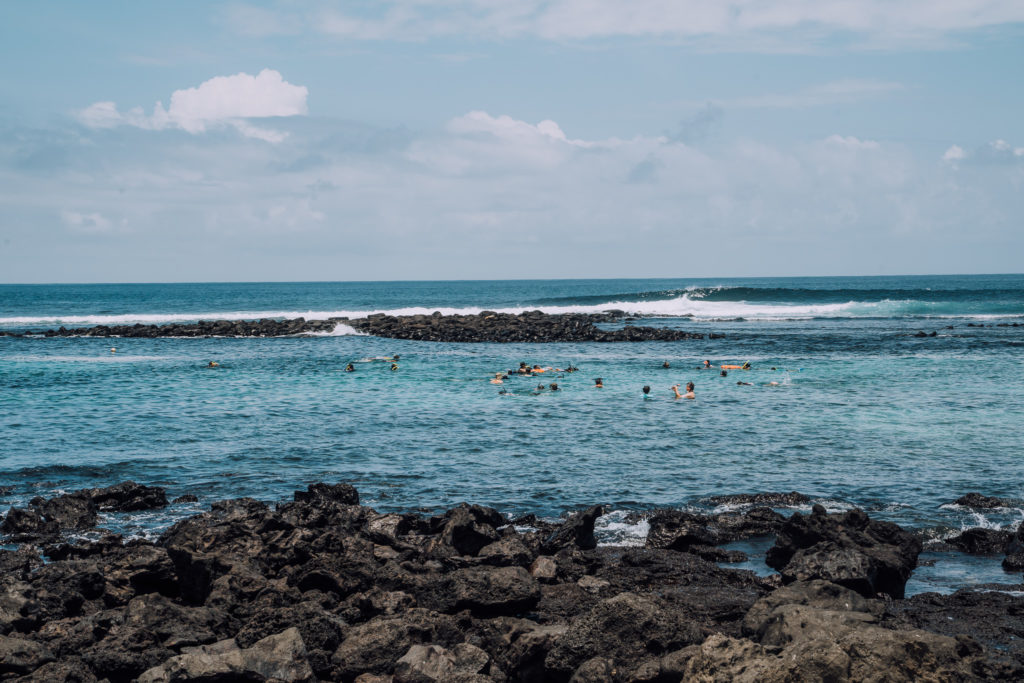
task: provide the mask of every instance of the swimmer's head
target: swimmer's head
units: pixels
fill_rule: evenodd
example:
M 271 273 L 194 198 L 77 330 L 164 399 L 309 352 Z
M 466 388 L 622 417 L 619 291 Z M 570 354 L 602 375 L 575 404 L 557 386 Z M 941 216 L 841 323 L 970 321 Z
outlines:
M 649 385 L 644 385 L 646 386 L 643 386 L 642 390 L 645 395 L 650 393 L 651 389 Z
M 693 392 L 694 390 L 694 383 L 692 382 L 688 382 L 686 386 L 687 391 L 689 392 Z
M 669 362 L 667 360 L 663 362 L 662 367 L 667 369 L 671 367 Z
M 602 378 L 595 378 L 595 386 L 603 386 L 603 383 Z
M 725 377 L 728 375 L 727 371 L 723 369 L 720 374 L 720 376 Z
M 709 360 L 705 360 L 704 362 L 704 366 L 705 368 L 709 368 L 711 365 Z
M 537 387 L 537 391 L 541 391 L 545 390 L 545 385 L 541 384 L 540 383 Z
M 519 367 L 522 368 L 527 367 L 527 363 L 525 362 L 520 362 Z
M 548 386 L 551 391 L 555 391 L 559 390 L 557 383 L 552 383 Z

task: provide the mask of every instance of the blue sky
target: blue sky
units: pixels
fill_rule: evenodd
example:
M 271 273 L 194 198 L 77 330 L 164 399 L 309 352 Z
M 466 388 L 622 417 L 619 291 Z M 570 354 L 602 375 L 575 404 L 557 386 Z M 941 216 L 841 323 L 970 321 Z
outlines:
M 831 3 L 783 0 L 721 2 L 580 0 L 340 2 L 5 3 L 0 11 L 0 282 L 56 282 L 705 276 L 1019 272 L 1024 243 L 1024 3 L 953 0 Z

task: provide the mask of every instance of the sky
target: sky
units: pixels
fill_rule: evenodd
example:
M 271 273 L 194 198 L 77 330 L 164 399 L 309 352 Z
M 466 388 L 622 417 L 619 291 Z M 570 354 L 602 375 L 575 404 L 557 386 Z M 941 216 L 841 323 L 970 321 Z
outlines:
M 264 2 L 0 3 L 0 281 L 8 283 L 468 279 L 607 277 L 698 277 L 1021 272 L 1024 251 L 1024 4 L 1018 0 L 586 0 L 381 0 L 370 2 L 268 0 Z

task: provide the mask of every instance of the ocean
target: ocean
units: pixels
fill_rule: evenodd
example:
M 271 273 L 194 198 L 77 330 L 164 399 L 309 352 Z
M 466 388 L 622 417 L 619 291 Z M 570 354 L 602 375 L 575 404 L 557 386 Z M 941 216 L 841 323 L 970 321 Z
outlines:
M 706 499 L 715 494 L 797 490 L 835 511 L 855 506 L 938 540 L 975 526 L 1011 528 L 1024 520 L 1024 505 L 979 512 L 950 504 L 969 491 L 1024 501 L 1024 275 L 815 278 L 72 285 L 0 285 L 0 332 L 23 333 L 61 327 L 224 319 L 361 317 L 378 311 L 396 314 L 496 311 L 596 312 L 618 308 L 636 317 L 625 324 L 667 326 L 726 337 L 682 342 L 506 344 L 457 344 L 401 341 L 358 335 L 342 323 L 330 334 L 309 337 L 163 339 L 0 337 L 0 506 L 23 505 L 30 497 L 129 480 L 166 487 L 170 497 L 195 493 L 200 502 L 104 518 L 106 529 L 149 536 L 218 499 L 243 496 L 278 502 L 312 481 L 351 481 L 367 504 L 383 511 L 438 510 L 465 501 L 493 506 L 504 513 L 552 516 L 600 502 L 613 511 L 598 524 L 602 543 L 641 543 L 646 525 L 634 512 L 660 507 L 715 509 Z M 1002 572 L 998 559 L 928 551 L 907 588 L 910 593 L 991 582 L 1020 582 L 1021 576 Z M 536 392 L 537 378 L 513 378 L 498 388 L 487 380 L 521 362 L 561 368 L 574 363 L 581 372 L 543 375 L 561 390 Z M 695 382 L 697 400 L 675 401 L 670 386 Z M 705 358 L 715 365 L 752 363 L 750 371 L 697 370 Z M 400 354 L 399 370 L 366 359 Z M 756 542 L 748 568 L 766 573 Z

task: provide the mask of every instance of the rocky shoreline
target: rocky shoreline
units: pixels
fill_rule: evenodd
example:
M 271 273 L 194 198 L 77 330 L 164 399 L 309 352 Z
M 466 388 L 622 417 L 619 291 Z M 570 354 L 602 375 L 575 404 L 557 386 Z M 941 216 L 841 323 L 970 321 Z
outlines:
M 798 493 L 727 497 L 763 507 L 705 516 L 666 509 L 652 513 L 645 547 L 598 547 L 593 526 L 603 510 L 593 506 L 552 525 L 531 516 L 510 520 L 490 508 L 464 504 L 434 516 L 379 513 L 362 505 L 353 486 L 314 484 L 274 507 L 252 499 L 224 500 L 168 529 L 155 542 L 124 539 L 95 529 L 99 513 L 167 507 L 163 489 L 126 482 L 113 487 L 80 491 L 11 509 L 0 526 L 3 543 L 21 543 L 17 550 L 0 550 L 0 681 L 356 681 L 363 683 L 558 681 L 758 681 L 841 680 L 913 681 L 1020 680 L 1024 675 L 1024 597 L 1004 590 L 901 596 L 923 546 L 919 538 L 893 524 L 872 520 L 860 509 L 831 515 L 822 508 L 785 518 L 766 505 L 801 498 Z M 766 578 L 718 565 L 745 558 L 720 544 L 767 534 L 776 537 L 766 561 L 780 573 Z M 67 543 L 68 530 L 91 531 L 94 540 Z M 1020 551 L 1024 530 L 1008 539 L 1008 552 Z
M 443 315 L 438 312 L 428 315 L 394 316 L 374 314 L 364 318 L 331 318 L 324 320 L 307 320 L 300 318 L 284 320 L 266 319 L 250 321 L 218 320 L 158 325 L 143 324 L 52 329 L 9 336 L 156 338 L 163 337 L 274 337 L 331 333 L 338 324 L 344 324 L 363 334 L 387 338 L 442 342 L 486 342 L 509 343 L 675 341 L 705 338 L 704 334 L 664 328 L 633 326 L 622 311 L 614 311 L 598 314 L 546 314 L 540 311 L 524 312 L 518 315 L 484 311 L 474 315 Z M 619 329 L 607 330 L 597 326 L 601 323 L 623 322 L 627 323 Z M 723 338 L 722 334 L 709 334 L 710 338 Z

